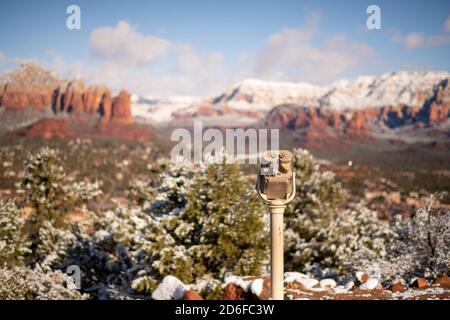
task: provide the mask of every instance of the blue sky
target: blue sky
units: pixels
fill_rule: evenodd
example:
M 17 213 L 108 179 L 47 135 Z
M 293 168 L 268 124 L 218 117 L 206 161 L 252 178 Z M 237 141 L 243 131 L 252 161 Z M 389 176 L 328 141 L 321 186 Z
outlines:
M 279 81 L 302 81 L 324 84 L 343 78 L 352 78 L 365 74 L 376 74 L 400 70 L 450 70 L 450 1 L 429 0 L 425 1 L 240 1 L 62 1 L 2 1 L 0 3 L 0 73 L 4 72 L 29 59 L 35 60 L 65 77 L 82 77 L 89 83 L 105 83 L 117 90 L 123 87 L 145 95 L 196 94 L 216 94 L 239 79 L 252 78 Z M 66 25 L 66 7 L 76 3 L 81 9 L 81 30 L 67 30 Z M 367 30 L 366 25 L 366 9 L 371 3 L 381 7 L 381 30 Z

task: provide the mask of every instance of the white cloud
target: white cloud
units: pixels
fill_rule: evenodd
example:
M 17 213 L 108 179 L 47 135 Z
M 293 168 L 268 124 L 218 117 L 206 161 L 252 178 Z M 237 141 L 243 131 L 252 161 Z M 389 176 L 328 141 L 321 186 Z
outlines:
M 444 31 L 446 32 L 450 32 L 450 14 L 445 21 L 444 24 Z
M 345 35 L 334 35 L 318 44 L 314 43 L 319 32 L 319 18 L 315 14 L 303 28 L 285 28 L 269 36 L 264 46 L 255 54 L 246 53 L 243 59 L 244 64 L 254 65 L 249 76 L 272 80 L 323 82 L 330 82 L 344 75 L 348 71 L 363 66 L 364 62 L 377 60 L 374 51 L 367 45 L 350 39 Z
M 425 36 L 421 33 L 415 32 L 413 32 L 408 34 L 403 37 L 398 38 L 398 41 L 402 43 L 406 49 L 412 49 L 420 47 L 424 45 L 425 41 Z
M 425 47 L 433 47 L 450 44 L 450 35 L 444 34 L 426 35 L 421 32 L 412 32 L 402 35 L 398 30 L 394 30 L 392 37 L 392 40 L 398 43 L 402 44 L 405 49 L 413 49 Z M 450 32 L 450 15 L 445 21 L 442 29 L 446 32 Z
M 221 67 L 224 61 L 224 58 L 222 54 L 218 52 L 214 52 L 203 54 L 199 54 L 191 44 L 180 44 L 176 46 L 176 64 L 178 72 L 185 75 L 193 72 L 198 73 L 200 70 L 206 72 L 212 71 Z
M 94 29 L 90 36 L 90 46 L 92 54 L 99 59 L 111 62 L 127 65 L 141 65 L 163 56 L 166 54 L 172 42 L 165 39 L 150 35 L 144 35 L 136 31 L 136 28 L 132 26 L 126 21 L 119 21 L 115 27 L 102 27 Z
M 91 32 L 90 49 L 93 55 L 98 58 L 97 63 L 68 62 L 60 55 L 53 51 L 49 51 L 51 58 L 51 68 L 65 77 L 81 77 L 89 83 L 103 83 L 109 86 L 115 91 L 125 88 L 132 92 L 147 95 L 174 95 L 178 94 L 199 95 L 218 94 L 235 81 L 250 77 L 254 77 L 269 80 L 323 82 L 330 82 L 344 76 L 346 72 L 372 65 L 378 61 L 374 52 L 368 45 L 353 40 L 344 34 L 334 35 L 322 41 L 316 42 L 321 35 L 319 28 L 319 15 L 314 14 L 307 16 L 307 24 L 302 28 L 284 28 L 270 35 L 258 50 L 240 54 L 241 60 L 234 66 L 226 65 L 224 57 L 221 52 L 199 52 L 192 43 L 176 42 L 154 36 L 139 33 L 125 21 L 119 22 L 116 26 L 98 28 Z
M 51 58 L 50 67 L 64 77 L 73 78 L 83 78 L 89 83 L 102 83 L 107 85 L 115 91 L 125 88 L 132 92 L 146 95 L 205 94 L 217 93 L 226 86 L 226 77 L 222 73 L 224 58 L 220 52 L 198 52 L 191 43 L 176 42 L 152 35 L 139 33 L 136 28 L 125 21 L 119 21 L 117 25 L 112 27 L 102 27 L 94 29 L 90 36 L 90 51 L 93 57 L 97 58 L 97 63 L 68 62 L 59 54 L 52 50 L 47 51 Z
M 198 54 L 197 54 L 192 46 L 193 45 L 187 44 L 180 44 L 177 49 L 176 62 L 178 71 L 182 74 L 187 74 L 193 71 L 195 68 L 200 62 Z
M 393 38 L 395 42 L 402 44 L 405 49 L 414 49 L 424 47 L 434 47 L 449 44 L 450 42 L 450 35 L 432 35 L 428 36 L 422 33 L 418 32 L 412 32 L 405 35 L 401 35 L 400 33 L 396 32 Z

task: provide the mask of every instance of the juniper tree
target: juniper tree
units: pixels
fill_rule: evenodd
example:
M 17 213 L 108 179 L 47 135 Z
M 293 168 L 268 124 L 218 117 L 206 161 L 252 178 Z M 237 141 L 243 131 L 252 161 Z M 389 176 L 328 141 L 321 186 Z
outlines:
M 43 221 L 49 221 L 56 226 L 60 226 L 64 225 L 64 218 L 66 213 L 75 207 L 83 204 L 101 194 L 98 183 L 76 182 L 66 174 L 62 161 L 57 151 L 43 146 L 36 155 L 31 155 L 25 162 L 25 168 L 20 181 L 17 186 L 19 193 L 24 195 L 26 204 L 32 207 L 35 211 L 38 226 Z
M 294 271 L 313 272 L 320 274 L 327 271 L 333 273 L 344 274 L 353 270 L 357 255 L 364 253 L 365 257 L 371 261 L 385 257 L 386 254 L 396 235 L 391 229 L 387 223 L 379 220 L 376 214 L 360 204 L 353 209 L 340 210 L 346 192 L 337 181 L 334 174 L 328 171 L 322 172 L 312 155 L 306 150 L 296 149 L 294 153 L 293 169 L 296 173 L 296 183 L 297 193 L 292 203 L 288 205 L 285 216 L 286 230 L 285 260 L 287 269 Z
M 30 258 L 32 262 L 38 262 L 46 259 L 46 255 L 50 254 L 57 246 L 62 234 L 67 225 L 65 220 L 67 211 L 68 212 L 76 207 L 84 205 L 90 200 L 101 194 L 98 183 L 81 182 L 75 181 L 67 175 L 64 169 L 62 161 L 57 151 L 44 146 L 35 154 L 26 159 L 24 171 L 18 184 L 18 193 L 23 195 L 25 204 L 31 207 L 35 211 L 27 221 L 26 230 L 31 241 L 31 248 L 34 253 Z
M 186 188 L 178 186 L 179 190 L 174 193 L 174 189 L 169 188 L 161 195 L 157 206 L 152 208 L 155 217 L 149 229 L 146 233 L 151 241 L 146 250 L 153 258 L 152 265 L 158 277 L 162 277 L 169 274 L 175 275 L 185 282 L 190 282 L 207 275 L 219 278 L 223 277 L 226 273 L 247 274 L 258 274 L 264 264 L 267 245 L 266 238 L 263 232 L 264 227 L 263 216 L 265 211 L 253 188 L 234 164 L 211 164 L 195 172 L 186 193 Z M 167 208 L 162 211 L 168 213 L 158 218 L 160 208 Z
M 175 233 L 176 237 L 189 246 L 195 263 L 203 266 L 194 271 L 195 276 L 200 276 L 206 272 L 216 276 L 222 277 L 226 272 L 230 272 L 241 275 L 250 275 L 259 274 L 266 258 L 267 236 L 264 232 L 264 221 L 265 209 L 261 201 L 257 196 L 252 184 L 243 177 L 236 164 L 225 164 L 210 164 L 202 174 L 196 176 L 188 196 L 188 203 L 186 209 L 181 215 Z
M 304 271 L 305 265 L 313 260 L 317 254 L 317 234 L 332 221 L 336 213 L 344 198 L 344 191 L 332 172 L 321 172 L 319 167 L 314 158 L 308 151 L 301 149 L 296 149 L 293 153 L 294 157 L 293 162 L 293 169 L 296 174 L 296 195 L 294 199 L 287 207 L 285 214 L 286 241 L 285 250 L 285 261 L 287 269 L 295 271 Z

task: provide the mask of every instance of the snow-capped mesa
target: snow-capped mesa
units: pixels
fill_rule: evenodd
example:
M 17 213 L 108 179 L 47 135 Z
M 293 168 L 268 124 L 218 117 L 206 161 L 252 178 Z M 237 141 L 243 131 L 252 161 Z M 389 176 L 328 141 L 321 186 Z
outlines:
M 287 103 L 303 103 L 322 96 L 327 90 L 327 88 L 305 83 L 277 82 L 273 82 L 251 79 L 247 79 L 239 82 L 232 86 L 219 96 L 214 99 L 213 103 L 217 105 L 225 104 L 229 107 L 236 109 L 253 111 L 260 110 L 267 110 L 278 104 Z
M 375 107 L 392 106 L 397 105 L 420 106 L 429 98 L 433 95 L 433 89 L 443 81 L 450 79 L 450 73 L 443 71 L 439 72 L 427 71 L 421 72 L 395 72 L 378 76 L 364 76 L 360 77 L 355 80 L 340 80 L 334 83 L 326 93 L 318 99 L 317 103 L 320 108 L 328 108 L 339 111 L 350 109 L 361 109 Z
M 284 104 L 293 104 L 305 107 L 313 107 L 341 112 L 345 111 L 397 106 L 422 107 L 426 101 L 432 99 L 438 87 L 448 88 L 447 84 L 450 77 L 450 72 L 444 71 L 425 71 L 407 72 L 403 71 L 390 73 L 377 76 L 364 76 L 351 80 L 339 80 L 328 86 L 320 86 L 307 83 L 273 82 L 251 79 L 240 81 L 230 87 L 220 95 L 213 97 L 199 97 L 179 96 L 163 98 L 133 95 L 132 100 L 132 109 L 133 115 L 139 122 L 164 123 L 175 120 L 197 118 L 215 119 L 220 122 L 225 122 L 229 118 L 228 122 L 252 122 L 263 117 L 276 106 Z
M 140 122 L 159 123 L 165 123 L 173 120 L 173 114 L 177 112 L 188 112 L 190 108 L 189 107 L 201 99 L 199 97 L 191 96 L 156 97 L 148 96 L 141 96 L 134 94 L 131 99 L 132 101 L 132 113 L 136 120 Z

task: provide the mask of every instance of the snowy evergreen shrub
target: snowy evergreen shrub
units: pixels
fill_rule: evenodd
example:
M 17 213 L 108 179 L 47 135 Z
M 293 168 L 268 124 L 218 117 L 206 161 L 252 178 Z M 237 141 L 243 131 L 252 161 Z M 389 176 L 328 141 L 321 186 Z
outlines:
M 173 275 L 186 283 L 190 283 L 206 275 L 221 279 L 227 272 L 239 274 L 258 274 L 265 262 L 267 243 L 263 232 L 264 224 L 262 219 L 265 211 L 252 186 L 241 174 L 235 164 L 211 164 L 194 171 L 189 171 L 180 175 L 165 177 L 159 194 L 151 209 L 153 220 L 146 231 L 146 236 L 149 241 L 144 250 L 151 259 L 151 264 L 156 277 L 161 278 L 167 275 Z
M 40 271 L 22 267 L 15 267 L 10 269 L 4 268 L 0 268 L 0 300 L 68 300 L 66 299 L 74 300 L 87 299 L 88 295 L 83 295 L 74 289 L 69 289 L 73 282 L 72 278 L 59 271 L 44 273 Z
M 392 249 L 389 252 L 386 259 L 374 262 L 360 261 L 361 268 L 370 268 L 376 270 L 387 284 L 400 280 L 404 280 L 408 283 L 414 278 L 419 276 L 427 278 L 431 280 L 439 276 L 450 274 L 450 210 L 437 206 L 431 206 L 442 194 L 433 194 L 425 204 L 415 212 L 412 218 L 398 221 L 396 225 L 396 230 L 399 237 Z
M 39 227 L 41 221 L 49 221 L 53 224 L 59 226 L 64 224 L 64 214 L 75 207 L 83 204 L 101 194 L 101 191 L 98 183 L 74 182 L 66 174 L 60 158 L 57 151 L 46 147 L 40 149 L 38 153 L 29 157 L 25 162 L 25 169 L 18 186 L 18 193 L 24 195 L 26 204 L 30 206 L 35 210 L 36 223 Z
M 296 174 L 296 195 L 294 199 L 287 207 L 285 215 L 285 261 L 286 269 L 294 271 L 305 271 L 306 265 L 311 263 L 319 256 L 317 238 L 318 233 L 328 226 L 333 219 L 344 197 L 344 191 L 332 172 L 321 172 L 319 167 L 314 158 L 307 150 L 299 149 L 295 149 L 294 152 L 293 168 Z
M 38 153 L 29 157 L 25 162 L 25 169 L 18 186 L 18 193 L 24 196 L 25 204 L 34 209 L 34 214 L 28 219 L 26 228 L 31 242 L 31 248 L 30 263 L 39 263 L 45 260 L 49 260 L 47 256 L 51 254 L 55 257 L 58 244 L 60 240 L 64 235 L 64 230 L 67 226 L 65 220 L 65 214 L 76 207 L 82 206 L 92 199 L 98 196 L 102 193 L 98 182 L 93 183 L 73 181 L 65 172 L 62 162 L 56 150 L 45 147 L 40 149 Z
M 380 221 L 377 217 L 377 213 L 368 209 L 360 204 L 354 209 L 349 209 L 337 214 L 327 227 L 319 231 L 317 238 L 320 244 L 318 248 L 319 255 L 313 260 L 313 264 L 319 262 L 322 268 L 328 268 L 336 271 L 341 274 L 355 271 L 355 267 L 362 258 L 368 261 L 374 261 L 385 258 L 388 251 L 392 246 L 396 237 L 396 233 L 392 229 L 387 221 Z
M 228 273 L 247 275 L 259 274 L 262 268 L 267 262 L 267 236 L 263 232 L 265 210 L 262 203 L 257 197 L 252 185 L 242 176 L 236 165 L 222 164 L 224 165 L 209 165 L 199 168 L 183 165 L 173 165 L 159 176 L 161 183 L 151 204 L 143 207 L 122 205 L 95 218 L 93 225 L 95 231 L 91 236 L 80 229 L 74 231 L 77 240 L 68 246 L 64 265 L 78 264 L 82 271 L 82 288 L 98 297 L 109 298 L 113 296 L 123 298 L 143 295 L 148 297 L 155 288 L 156 284 L 167 275 L 175 276 L 185 283 L 196 283 L 206 278 L 213 279 L 221 279 Z M 211 295 L 216 288 L 207 287 L 204 292 Z
M 150 178 L 146 180 L 143 180 L 139 178 L 132 178 L 129 184 L 128 192 L 127 196 L 131 201 L 134 204 L 147 208 L 154 200 L 157 194 L 156 191 L 161 184 L 160 176 L 165 170 L 170 170 L 171 164 L 169 159 L 163 158 L 159 158 L 155 164 L 148 164 L 147 169 L 149 170 Z
M 26 241 L 23 228 L 24 224 L 22 217 L 21 218 L 20 213 L 13 200 L 10 200 L 5 203 L 0 199 L 0 267 L 18 265 L 22 264 L 26 253 L 29 253 L 29 243 Z
M 292 203 L 288 205 L 285 216 L 285 242 L 285 262 L 287 270 L 318 273 L 319 277 L 324 272 L 344 274 L 352 270 L 357 256 L 363 252 L 367 259 L 376 259 L 385 256 L 395 234 L 390 228 L 388 224 L 382 222 L 376 217 L 376 213 L 369 210 L 360 204 L 354 209 L 340 210 L 345 194 L 341 186 L 336 180 L 335 175 L 329 171 L 321 172 L 312 155 L 306 150 L 296 149 L 294 153 L 293 167 L 296 173 L 296 181 L 297 193 Z

